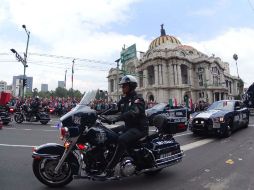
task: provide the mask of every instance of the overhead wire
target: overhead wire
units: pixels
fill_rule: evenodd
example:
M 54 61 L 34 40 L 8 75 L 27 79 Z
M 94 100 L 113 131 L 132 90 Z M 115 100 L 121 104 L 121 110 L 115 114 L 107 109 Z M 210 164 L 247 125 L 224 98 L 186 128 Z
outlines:
M 111 66 L 116 64 L 114 63 L 107 62 L 105 61 L 92 59 L 80 58 L 76 58 L 68 56 L 56 55 L 51 54 L 35 53 L 27 53 L 31 56 L 28 57 L 30 57 L 27 63 L 30 65 L 32 64 L 33 65 L 38 66 L 49 67 L 57 69 L 64 69 L 68 70 L 71 69 L 70 66 L 70 62 L 66 62 L 66 60 L 71 60 L 75 59 L 75 70 L 77 71 L 82 70 L 93 69 L 93 70 L 106 72 L 109 71 L 110 67 Z M 53 60 L 52 59 L 48 60 L 47 59 L 43 60 L 34 59 L 34 56 L 42 57 L 51 58 L 59 60 L 60 59 L 65 60 L 64 62 Z M 5 62 L 14 63 L 19 61 L 17 60 L 0 60 L 0 62 Z M 96 63 L 101 65 L 94 65 L 88 64 L 84 65 L 81 63 L 79 62 Z M 4 53 L 0 53 L 0 55 L 11 55 L 11 53 L 6 53 L 2 52 Z M 104 67 L 102 69 L 102 63 Z M 32 59 L 31 57 L 32 55 Z

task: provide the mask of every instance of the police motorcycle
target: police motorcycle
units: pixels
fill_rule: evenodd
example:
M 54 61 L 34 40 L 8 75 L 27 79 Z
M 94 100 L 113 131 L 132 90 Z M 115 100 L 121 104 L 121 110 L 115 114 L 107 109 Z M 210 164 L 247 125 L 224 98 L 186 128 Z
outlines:
M 1 107 L 0 105 L 0 117 L 4 125 L 8 125 L 12 120 L 10 114 L 8 112 L 8 107 L 7 106 L 5 107 Z
M 50 121 L 50 117 L 49 116 L 46 112 L 42 111 L 40 111 L 36 113 L 34 113 L 30 107 L 25 104 L 24 104 L 20 106 L 19 110 L 16 111 L 14 115 L 14 119 L 16 123 L 21 123 L 25 121 L 30 122 L 39 122 L 44 125 L 45 125 Z
M 91 109 L 89 104 L 95 97 L 96 91 L 86 93 L 79 104 L 72 110 L 60 118 L 60 123 L 56 125 L 60 131 L 61 138 L 64 142 L 63 145 L 52 143 L 48 143 L 34 148 L 32 155 L 33 159 L 33 170 L 34 174 L 39 181 L 44 184 L 51 187 L 60 187 L 68 184 L 74 179 L 87 179 L 99 181 L 114 180 L 120 179 L 126 177 L 143 174 L 151 175 L 155 175 L 163 169 L 172 165 L 179 163 L 183 157 L 183 153 L 178 142 L 173 138 L 170 128 L 165 130 L 165 118 L 161 117 L 155 118 L 155 123 L 158 128 L 157 132 L 141 139 L 133 145 L 125 152 L 117 165 L 116 165 L 113 177 L 107 177 L 101 178 L 99 176 L 104 170 L 111 159 L 115 151 L 118 134 L 117 134 L 102 123 L 109 122 L 109 120 L 102 112 L 99 116 L 95 110 Z

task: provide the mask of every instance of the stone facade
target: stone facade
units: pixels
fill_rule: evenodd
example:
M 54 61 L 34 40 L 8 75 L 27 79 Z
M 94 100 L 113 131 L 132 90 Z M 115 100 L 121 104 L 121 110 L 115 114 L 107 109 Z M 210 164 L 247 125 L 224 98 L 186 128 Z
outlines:
M 240 78 L 230 75 L 229 64 L 223 61 L 218 57 L 212 56 L 210 57 L 190 46 L 184 45 L 176 38 L 172 36 L 166 35 L 164 30 L 161 36 L 152 41 L 147 51 L 141 54 L 139 59 L 137 58 L 130 60 L 123 65 L 124 72 L 135 75 L 139 83 L 138 85 L 137 92 L 142 95 L 146 101 L 167 102 L 171 99 L 175 98 L 178 103 L 183 103 L 185 96 L 192 99 L 192 102 L 206 101 L 210 103 L 223 99 L 232 99 L 240 93 L 239 90 Z M 117 68 L 113 68 L 109 71 L 108 80 L 108 87 L 109 97 L 113 100 L 117 100 L 117 96 L 121 94 L 121 89 L 117 90 L 117 85 L 123 75 L 123 74 L 120 70 L 118 75 L 119 79 L 117 81 Z

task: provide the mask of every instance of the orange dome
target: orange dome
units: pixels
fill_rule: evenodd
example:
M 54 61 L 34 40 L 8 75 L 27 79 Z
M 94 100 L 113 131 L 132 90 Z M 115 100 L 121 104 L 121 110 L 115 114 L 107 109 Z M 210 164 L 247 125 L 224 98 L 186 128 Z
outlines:
M 149 46 L 149 49 L 152 49 L 159 46 L 163 44 L 174 44 L 181 45 L 181 43 L 176 37 L 168 35 L 161 35 L 163 36 L 158 37 L 151 42 Z

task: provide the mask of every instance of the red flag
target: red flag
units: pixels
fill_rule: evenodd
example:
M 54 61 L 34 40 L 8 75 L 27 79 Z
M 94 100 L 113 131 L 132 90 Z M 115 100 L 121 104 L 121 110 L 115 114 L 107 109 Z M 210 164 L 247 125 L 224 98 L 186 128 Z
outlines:
M 176 108 L 177 106 L 177 100 L 178 99 L 174 98 L 174 103 L 173 103 Z

